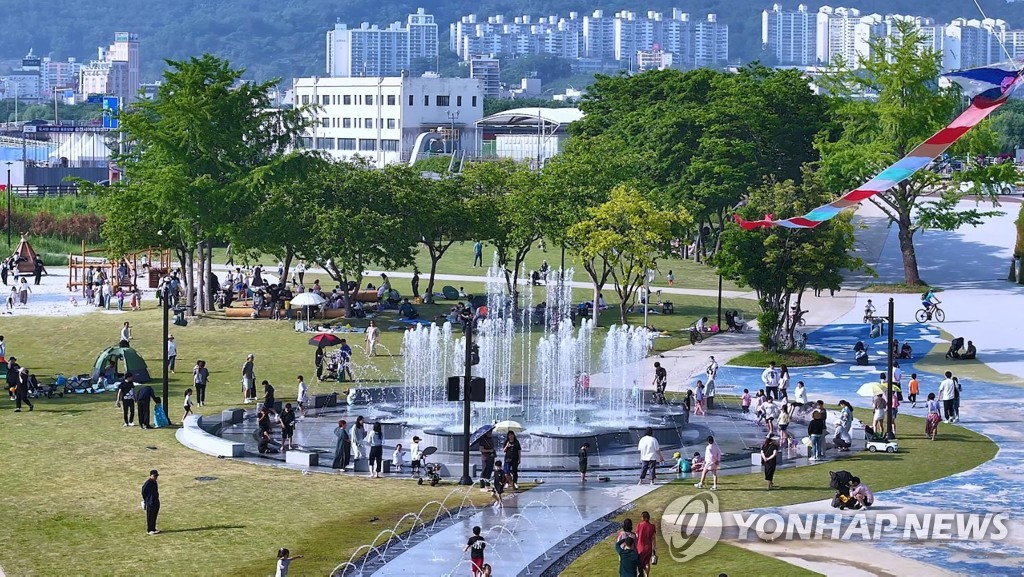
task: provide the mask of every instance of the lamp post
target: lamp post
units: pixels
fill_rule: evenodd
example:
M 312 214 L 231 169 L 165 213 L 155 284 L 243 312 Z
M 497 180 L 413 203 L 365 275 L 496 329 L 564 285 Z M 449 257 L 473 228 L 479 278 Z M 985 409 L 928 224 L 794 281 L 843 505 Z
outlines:
M 718 284 L 717 307 L 717 325 L 721 331 L 722 323 L 722 302 L 723 282 L 723 278 L 720 273 L 718 276 Z
M 163 314 L 162 323 L 162 333 L 163 337 L 162 342 L 162 393 L 164 401 L 164 406 L 168 419 L 170 418 L 169 409 L 170 404 L 169 399 L 169 384 L 168 367 L 169 361 L 168 357 L 167 344 L 169 333 L 169 286 L 165 282 L 162 292 L 162 310 Z
M 894 439 L 892 407 L 894 361 L 893 353 L 894 325 L 894 299 L 890 297 L 888 303 L 888 321 L 887 344 L 888 353 L 887 356 L 887 382 L 886 386 L 887 390 L 886 401 L 886 428 L 885 439 L 890 440 Z
M 464 324 L 466 345 L 465 354 L 465 366 L 463 386 L 463 432 L 464 436 L 463 459 L 463 472 L 459 481 L 460 485 L 469 486 L 473 484 L 470 472 L 470 445 L 471 429 L 470 425 L 471 411 L 471 396 L 470 389 L 472 377 L 472 368 L 473 330 L 472 321 L 468 321 Z
M 9 249 L 11 246 L 11 222 L 12 218 L 11 197 L 11 167 L 14 162 L 8 161 L 6 162 L 7 168 L 6 189 L 7 195 L 7 209 L 6 213 L 7 243 Z

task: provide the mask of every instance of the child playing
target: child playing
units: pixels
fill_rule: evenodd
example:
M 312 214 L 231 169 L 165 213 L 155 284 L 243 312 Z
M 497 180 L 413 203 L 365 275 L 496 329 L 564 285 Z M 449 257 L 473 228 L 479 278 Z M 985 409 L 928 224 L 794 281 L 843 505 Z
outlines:
M 581 482 L 586 482 L 586 476 L 588 465 L 589 451 L 590 443 L 583 443 L 578 454 L 579 469 Z
M 694 472 L 699 472 L 703 470 L 704 462 L 703 457 L 700 452 L 695 452 L 691 460 L 691 470 Z
M 487 545 L 486 541 L 481 535 L 482 528 L 478 526 L 473 526 L 472 531 L 473 535 L 469 539 L 466 546 L 464 548 L 464 552 L 469 551 L 472 565 L 472 574 L 475 576 L 482 575 L 484 564 L 484 552 Z
M 681 453 L 677 451 L 673 453 L 673 457 L 675 464 L 671 467 L 670 472 L 678 473 L 680 478 L 682 478 L 684 473 L 688 472 L 690 469 L 688 460 L 681 457 Z
M 674 275 L 672 270 L 669 270 L 666 277 L 669 285 L 673 285 L 674 283 Z
M 192 396 L 193 392 L 191 388 L 190 388 L 185 391 L 184 397 L 182 422 L 183 424 L 185 419 L 192 414 Z
M 765 412 L 763 408 L 766 399 L 765 395 L 763 391 L 759 390 L 756 394 L 755 403 L 755 407 L 754 412 L 758 423 L 761 424 L 765 422 Z
M 131 311 L 135 311 L 140 310 L 140 300 L 141 298 L 140 291 L 137 289 L 131 293 L 130 306 Z
M 705 404 L 705 387 L 702 381 L 698 379 L 696 386 L 696 391 L 695 398 L 696 404 L 694 410 L 694 415 L 701 414 L 706 415 Z
M 117 302 L 117 311 L 123 311 L 124 305 L 125 295 L 123 289 L 119 288 L 116 294 Z
M 909 383 L 909 395 L 908 399 L 912 402 L 912 408 L 916 408 L 916 399 L 919 392 L 919 383 L 918 378 L 916 373 L 911 374 L 911 379 Z
M 278 552 L 275 577 L 287 577 L 290 564 L 293 560 L 301 558 L 303 557 L 299 555 L 293 557 L 289 556 L 291 552 L 286 548 L 281 548 Z
M 395 450 L 393 454 L 393 465 L 396 469 L 396 472 L 400 474 L 402 472 L 402 468 L 406 462 L 407 451 L 404 450 L 401 443 L 398 443 Z
M 751 397 L 748 389 L 744 389 L 743 394 L 741 398 L 741 412 L 745 414 L 749 413 L 750 409 L 751 401 Z
M 501 461 L 495 461 L 495 468 L 492 480 L 492 494 L 495 500 L 495 507 L 499 509 L 503 509 L 502 495 L 506 482 L 506 478 Z

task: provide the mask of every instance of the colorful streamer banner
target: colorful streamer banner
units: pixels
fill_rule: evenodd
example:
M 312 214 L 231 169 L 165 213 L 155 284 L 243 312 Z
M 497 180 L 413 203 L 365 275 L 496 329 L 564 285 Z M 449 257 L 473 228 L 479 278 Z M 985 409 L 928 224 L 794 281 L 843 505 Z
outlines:
M 743 229 L 750 230 L 775 226 L 798 229 L 812 228 L 834 217 L 847 208 L 853 207 L 875 195 L 886 192 L 929 164 L 968 131 L 1005 103 L 1013 89 L 1021 83 L 1021 71 L 1013 63 L 966 70 L 944 75 L 962 86 L 967 94 L 972 95 L 971 105 L 953 121 L 902 158 L 856 189 L 848 192 L 834 202 L 819 207 L 802 216 L 775 221 L 770 214 L 763 219 L 747 221 L 734 214 L 734 219 Z

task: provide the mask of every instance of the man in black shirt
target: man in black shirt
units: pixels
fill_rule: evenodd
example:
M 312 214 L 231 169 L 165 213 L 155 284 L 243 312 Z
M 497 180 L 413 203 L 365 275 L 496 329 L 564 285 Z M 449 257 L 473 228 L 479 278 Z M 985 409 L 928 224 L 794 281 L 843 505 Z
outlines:
M 115 403 L 115 407 L 122 406 L 123 413 L 124 427 L 130 427 L 134 426 L 135 412 L 135 402 L 134 391 L 135 387 L 131 373 L 127 373 L 118 387 Z
M 155 395 L 154 389 L 150 386 L 146 385 L 136 389 L 135 395 L 138 413 L 138 419 L 140 427 L 144 429 L 151 429 L 155 428 L 151 421 L 151 416 L 150 407 Z M 130 372 L 126 377 L 127 379 L 130 375 Z
M 147 534 L 154 535 L 161 533 L 156 528 L 157 519 L 160 507 L 158 484 L 157 480 L 159 475 L 158 471 L 154 469 L 150 471 L 149 477 L 144 483 L 141 489 L 142 499 L 142 506 L 146 510 L 147 524 Z
M 487 544 L 485 540 L 481 535 L 481 527 L 475 525 L 472 530 L 473 534 L 469 539 L 463 551 L 470 551 L 473 575 L 482 575 L 484 562 L 484 551 Z
M 493 474 L 496 455 L 494 447 L 494 442 L 492 433 L 489 429 L 479 440 L 479 450 L 482 462 L 481 487 L 484 487 L 490 480 Z
M 27 369 L 19 367 L 18 371 L 14 373 L 16 377 L 14 385 L 15 389 L 15 393 L 16 407 L 15 412 L 21 412 L 22 403 L 27 404 L 30 412 L 35 409 L 29 398 L 29 382 Z M 8 378 L 9 383 L 12 375 L 9 367 Z

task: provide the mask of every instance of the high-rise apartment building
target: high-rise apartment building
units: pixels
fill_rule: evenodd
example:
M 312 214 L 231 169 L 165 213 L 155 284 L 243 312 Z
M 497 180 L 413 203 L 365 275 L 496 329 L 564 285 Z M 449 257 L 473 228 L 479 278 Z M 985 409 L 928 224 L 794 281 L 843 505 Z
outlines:
M 774 58 L 777 64 L 809 66 L 816 64 L 817 20 L 817 13 L 809 11 L 807 5 L 801 4 L 793 11 L 784 10 L 780 4 L 774 4 L 771 10 L 762 11 L 762 45 L 764 50 Z
M 725 66 L 728 62 L 728 26 L 717 21 L 717 14 L 708 14 L 706 20 L 696 22 L 694 26 L 694 48 L 693 52 L 694 58 L 693 67 L 710 67 Z
M 1001 38 L 1008 36 L 1007 24 L 1004 20 L 988 19 L 983 20 L 956 18 L 945 27 L 943 39 L 943 67 L 947 69 L 962 69 L 982 66 L 1006 59 L 999 42 Z
M 343 23 L 336 23 L 334 28 L 326 33 L 326 72 L 329 77 L 356 77 L 397 76 L 411 69 L 412 61 L 421 58 L 437 59 L 438 51 L 438 34 L 437 25 L 432 15 L 426 14 L 421 7 L 416 13 L 408 16 L 405 25 L 395 22 L 383 28 L 363 22 L 358 28 L 349 28 Z
M 127 32 L 115 32 L 115 42 L 106 48 L 100 47 L 97 52 L 97 59 L 80 68 L 79 92 L 84 95 L 97 94 L 115 96 L 119 97 L 122 105 L 130 104 L 137 100 L 141 84 L 140 49 L 139 34 Z

